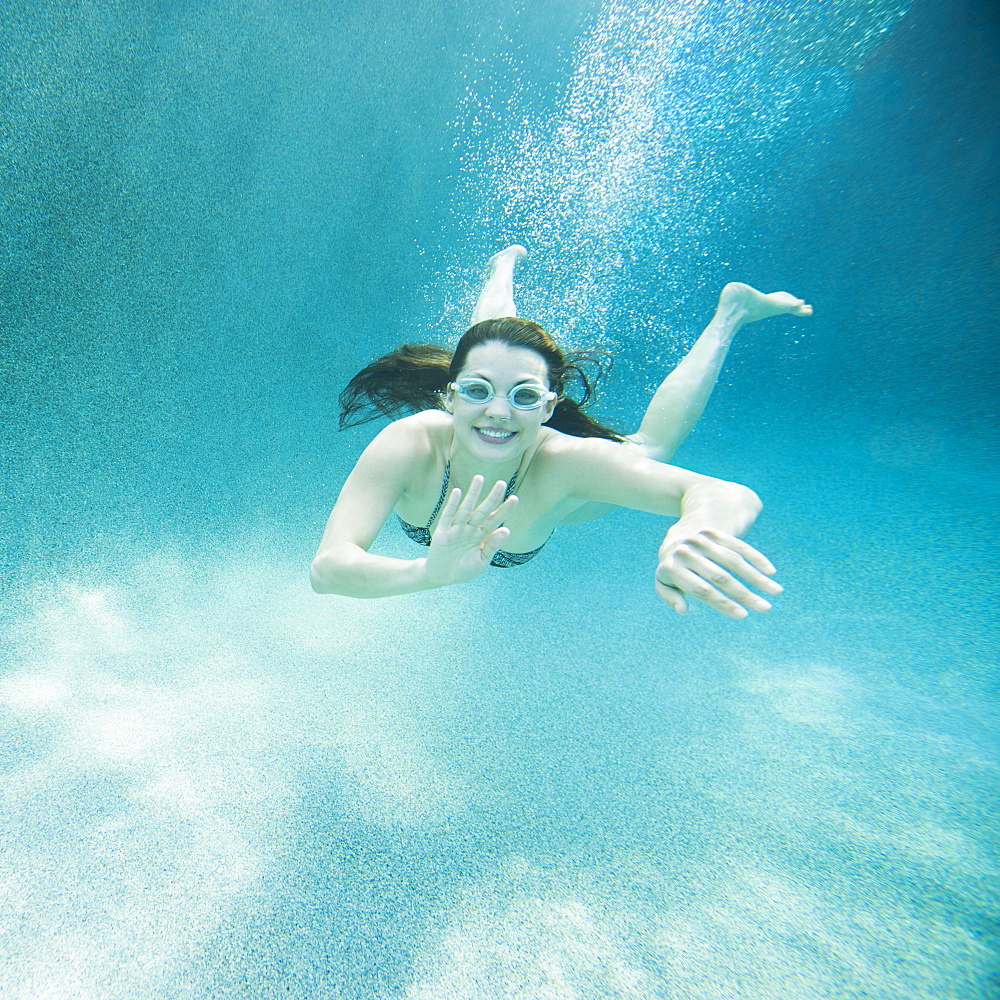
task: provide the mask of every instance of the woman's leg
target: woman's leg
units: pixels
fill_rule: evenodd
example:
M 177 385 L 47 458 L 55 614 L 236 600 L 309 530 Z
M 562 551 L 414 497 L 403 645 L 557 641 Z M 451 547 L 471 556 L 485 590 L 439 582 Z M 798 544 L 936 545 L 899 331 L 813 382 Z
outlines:
M 743 283 L 730 283 L 723 288 L 715 315 L 689 352 L 658 388 L 647 409 L 639 429 L 627 440 L 649 457 L 662 462 L 668 462 L 700 418 L 714 386 L 735 333 L 745 324 L 778 315 L 810 316 L 813 307 L 785 292 L 763 294 Z
M 763 294 L 743 283 L 730 283 L 723 288 L 715 315 L 689 352 L 669 374 L 654 394 L 637 432 L 627 437 L 625 444 L 638 450 L 645 456 L 661 462 L 668 462 L 700 418 L 713 389 L 734 335 L 744 324 L 779 315 L 808 316 L 812 314 L 812 306 L 785 292 Z M 581 507 L 562 523 L 575 524 L 601 517 L 618 508 L 612 505 L 593 502 Z
M 516 316 L 517 312 L 513 299 L 513 273 L 517 262 L 528 253 L 523 246 L 515 244 L 496 254 L 489 261 L 489 274 L 479 296 L 470 321 L 470 326 L 486 320 Z
M 692 348 L 660 385 L 647 408 L 638 431 L 626 438 L 627 446 L 638 449 L 645 456 L 661 462 L 669 461 L 700 418 L 714 387 L 733 338 L 742 325 L 778 315 L 810 316 L 813 307 L 786 292 L 762 293 L 745 284 L 731 283 L 723 287 L 715 314 Z M 490 258 L 488 275 L 470 320 L 470 326 L 485 320 L 517 315 L 513 297 L 513 275 L 516 264 L 528 251 L 516 243 Z M 613 511 L 615 506 L 595 503 L 580 509 L 567 524 L 592 519 Z

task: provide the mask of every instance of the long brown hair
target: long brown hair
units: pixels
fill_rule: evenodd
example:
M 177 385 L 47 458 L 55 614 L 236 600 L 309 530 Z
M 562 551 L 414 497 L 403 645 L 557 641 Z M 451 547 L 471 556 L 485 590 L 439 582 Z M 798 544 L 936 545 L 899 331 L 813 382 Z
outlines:
M 468 329 L 453 352 L 432 345 L 407 344 L 371 363 L 354 376 L 340 395 L 340 429 L 353 427 L 384 416 L 394 418 L 428 409 L 443 409 L 443 392 L 460 373 L 472 348 L 492 341 L 529 349 L 540 355 L 547 364 L 549 388 L 560 397 L 547 425 L 568 435 L 624 441 L 623 435 L 595 421 L 582 408 L 595 397 L 597 383 L 611 368 L 611 358 L 591 352 L 564 353 L 546 331 L 535 322 L 509 317 L 481 322 Z M 576 400 L 565 394 L 569 387 L 575 388 Z

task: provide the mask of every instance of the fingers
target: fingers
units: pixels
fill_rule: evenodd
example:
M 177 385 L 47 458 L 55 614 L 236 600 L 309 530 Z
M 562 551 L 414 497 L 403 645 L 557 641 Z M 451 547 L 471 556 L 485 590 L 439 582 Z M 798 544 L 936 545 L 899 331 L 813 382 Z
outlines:
M 776 573 L 776 569 L 764 555 L 739 538 L 714 531 L 704 531 L 701 538 L 694 539 L 693 543 L 699 546 L 707 557 L 731 572 L 741 577 L 753 586 L 773 595 L 781 593 L 784 588 L 771 578 Z
M 508 511 L 517 503 L 517 498 L 513 496 L 505 499 L 507 484 L 499 480 L 475 510 L 476 519 L 481 518 L 483 526 L 488 521 L 496 521 L 494 528 L 503 520 L 502 516 L 497 516 L 502 511 Z
M 499 526 L 506 515 L 517 503 L 517 497 L 504 498 L 507 486 L 503 481 L 498 481 L 482 501 L 478 502 L 484 480 L 482 476 L 475 476 L 470 486 L 469 491 L 464 501 L 459 508 L 457 519 L 481 530 L 488 532 Z
M 476 513 L 477 517 L 481 515 L 483 519 L 476 526 L 487 532 L 491 532 L 502 524 L 517 504 L 519 499 L 515 496 L 511 496 L 505 500 L 497 507 L 491 511 L 489 509 L 494 501 L 489 497 L 481 504 Z
M 740 619 L 747 617 L 749 610 L 764 612 L 770 610 L 771 604 L 755 594 L 726 572 L 714 572 L 709 565 L 692 568 L 675 569 L 671 574 L 671 585 L 658 578 L 656 583 L 667 589 L 671 587 L 699 600 L 731 618 Z M 665 594 L 661 593 L 662 598 L 674 606 Z
M 701 539 L 707 539 L 731 549 L 741 555 L 763 572 L 772 575 L 776 572 L 775 568 L 765 556 L 742 539 L 714 529 L 704 529 L 688 540 L 695 542 Z
M 484 477 L 477 475 L 473 479 L 464 498 L 460 489 L 456 488 L 451 491 L 438 520 L 438 528 L 447 528 L 467 525 L 488 532 L 497 528 L 517 504 L 517 496 L 512 496 L 504 500 L 507 484 L 499 480 L 480 503 L 480 497 L 484 483 Z
M 438 530 L 447 528 L 451 526 L 454 520 L 462 499 L 462 494 L 460 488 L 454 488 L 450 492 L 446 503 L 439 516 L 437 527 Z
M 478 475 L 473 477 L 465 496 L 460 505 L 457 512 L 456 519 L 463 523 L 467 523 L 472 513 L 476 508 L 482 488 L 484 484 L 484 477 Z
M 781 593 L 783 588 L 771 578 L 775 571 L 774 567 L 763 555 L 741 540 L 721 532 L 702 531 L 674 547 L 661 562 L 656 575 L 657 592 L 674 610 L 679 610 L 676 594 L 681 593 L 696 598 L 734 619 L 744 619 L 750 611 L 765 612 L 772 608 L 768 601 L 751 590 L 748 584 L 771 595 Z

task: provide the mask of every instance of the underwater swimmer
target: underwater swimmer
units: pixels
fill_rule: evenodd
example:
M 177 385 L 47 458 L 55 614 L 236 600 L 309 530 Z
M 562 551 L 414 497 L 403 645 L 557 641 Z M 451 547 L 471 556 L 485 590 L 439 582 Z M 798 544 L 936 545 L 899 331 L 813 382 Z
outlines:
M 368 445 L 341 489 L 310 571 L 315 591 L 369 599 L 470 582 L 490 566 L 518 566 L 536 556 L 556 527 L 594 519 L 622 506 L 678 519 L 667 531 L 658 551 L 654 581 L 656 592 L 673 610 L 684 614 L 692 597 L 735 619 L 771 608 L 764 596 L 781 593 L 770 561 L 741 539 L 762 509 L 757 496 L 746 487 L 666 465 L 702 414 L 734 335 L 744 324 L 777 315 L 811 316 L 812 307 L 785 292 L 763 294 L 741 283 L 725 285 L 714 317 L 691 350 L 655 392 L 637 432 L 624 437 L 596 422 L 564 392 L 570 382 L 582 386 L 584 403 L 592 390 L 585 372 L 536 324 L 516 317 L 512 272 L 526 250 L 515 245 L 494 256 L 470 323 L 454 352 L 424 345 L 406 345 L 358 372 L 342 395 L 342 428 L 387 415 L 412 414 L 393 421 Z M 368 550 L 393 511 L 408 536 L 428 547 L 426 556 L 410 560 L 374 555 Z

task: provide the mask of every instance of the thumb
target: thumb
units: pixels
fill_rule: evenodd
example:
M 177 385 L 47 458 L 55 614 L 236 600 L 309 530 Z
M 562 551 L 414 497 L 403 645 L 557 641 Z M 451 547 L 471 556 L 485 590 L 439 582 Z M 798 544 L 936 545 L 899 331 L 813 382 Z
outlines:
M 688 609 L 687 602 L 682 592 L 676 588 L 664 584 L 656 579 L 655 586 L 658 594 L 673 610 L 679 614 L 686 614 Z

